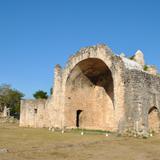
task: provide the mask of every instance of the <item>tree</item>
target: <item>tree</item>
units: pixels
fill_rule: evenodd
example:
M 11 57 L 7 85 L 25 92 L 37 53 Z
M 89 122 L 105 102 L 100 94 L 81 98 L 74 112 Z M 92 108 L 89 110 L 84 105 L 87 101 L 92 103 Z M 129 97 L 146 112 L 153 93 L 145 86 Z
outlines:
M 7 84 L 2 84 L 0 87 L 0 111 L 2 112 L 5 106 L 8 108 L 10 108 L 10 112 L 12 116 L 14 116 L 18 118 L 20 113 L 20 101 L 23 96 L 24 98 L 24 94 L 21 92 L 15 89 L 11 88 L 11 86 Z
M 48 97 L 47 92 L 45 92 L 41 90 L 37 91 L 33 94 L 33 96 L 36 100 L 37 99 L 47 99 Z

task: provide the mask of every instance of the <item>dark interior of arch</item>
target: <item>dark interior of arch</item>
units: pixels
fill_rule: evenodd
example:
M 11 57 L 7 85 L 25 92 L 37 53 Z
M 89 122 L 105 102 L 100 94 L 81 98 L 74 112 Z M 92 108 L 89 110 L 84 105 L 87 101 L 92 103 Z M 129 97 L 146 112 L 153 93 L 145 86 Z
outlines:
M 148 112 L 149 115 L 152 111 L 154 111 L 158 112 L 158 111 L 157 107 L 154 106 L 150 108 Z
M 94 58 L 89 58 L 85 60 L 84 60 L 77 64 L 71 72 L 68 78 L 67 83 L 71 85 L 75 85 L 76 84 L 75 81 L 77 81 L 77 78 L 80 82 L 82 76 L 89 80 L 91 86 L 100 86 L 104 88 L 106 92 L 112 100 L 113 103 L 114 97 L 114 88 L 112 74 L 110 70 L 107 66 L 102 60 Z M 81 82 L 81 86 L 82 88 L 85 87 L 85 83 Z

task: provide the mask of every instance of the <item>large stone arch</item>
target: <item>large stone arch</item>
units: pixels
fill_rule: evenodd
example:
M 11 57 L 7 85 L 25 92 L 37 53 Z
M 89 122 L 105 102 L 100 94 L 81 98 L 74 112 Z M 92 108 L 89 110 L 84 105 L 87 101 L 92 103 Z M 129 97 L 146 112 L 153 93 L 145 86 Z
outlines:
M 113 62 L 112 58 L 114 57 L 112 52 L 107 46 L 103 45 L 98 45 L 100 46 L 90 47 L 82 49 L 74 55 L 70 57 L 68 62 L 64 70 L 63 81 L 63 86 L 65 86 L 69 75 L 70 73 L 76 65 L 80 62 L 89 58 L 94 58 L 102 60 L 108 67 L 111 71 L 111 73 L 112 71 L 113 73 L 115 68 L 112 68 Z
M 67 80 L 66 86 L 65 101 L 65 105 L 64 114 L 65 118 L 66 126 L 73 128 L 77 127 L 95 129 L 106 129 L 111 127 L 113 123 L 114 109 L 114 88 L 112 74 L 108 67 L 107 67 L 103 61 L 95 58 L 89 58 L 80 62 L 74 67 L 69 76 Z
M 71 128 L 74 127 L 78 127 L 90 129 L 100 129 L 113 131 L 117 131 L 117 129 L 123 130 L 125 127 L 125 107 L 127 108 L 126 104 L 125 91 L 125 67 L 128 66 L 128 60 L 124 65 L 124 60 L 120 57 L 113 54 L 111 50 L 105 45 L 95 45 L 97 46 L 88 47 L 84 48 L 77 52 L 74 56 L 70 57 L 66 67 L 62 68 L 60 65 L 56 65 L 54 69 L 54 76 L 53 93 L 51 97 L 46 101 L 44 106 L 38 105 L 42 110 L 38 113 L 44 113 L 39 117 L 38 124 L 48 127 L 63 128 L 67 127 Z M 24 126 L 28 125 L 30 121 L 26 116 L 30 113 L 28 113 L 28 101 L 26 104 L 22 104 L 21 109 L 21 125 Z M 79 88 L 79 92 L 70 92 L 74 88 L 72 83 L 74 82 L 78 84 L 79 83 L 83 85 Z M 81 70 L 80 79 L 75 77 L 74 78 L 74 73 L 80 66 Z M 73 102 L 71 103 L 68 101 L 75 98 L 76 104 L 75 106 Z M 85 120 L 85 115 L 87 123 L 82 123 L 81 120 Z M 35 103 L 34 101 L 31 108 L 34 109 Z M 89 70 L 89 65 L 93 66 L 91 70 Z M 41 116 L 45 117 L 43 118 L 43 124 L 41 120 Z M 84 101 L 86 105 L 81 105 Z M 80 102 L 77 101 L 80 96 Z M 78 98 L 74 95 L 78 94 Z M 71 110 L 67 110 L 70 106 Z M 68 113 L 68 118 L 66 118 Z M 69 119 L 71 116 L 71 120 Z M 70 95 L 68 94 L 73 93 Z
M 118 125 L 124 115 L 124 92 L 123 83 L 124 85 L 121 75 L 121 68 L 122 70 L 121 64 L 112 53 L 110 49 L 105 46 L 102 45 L 102 46 L 87 48 L 81 50 L 74 56 L 70 58 L 68 63 L 66 67 L 63 72 L 62 92 L 63 94 L 63 114 L 64 112 L 63 120 L 64 124 L 62 124 L 66 127 L 72 128 L 76 127 L 76 118 L 77 114 L 76 111 L 81 111 L 81 117 L 85 116 L 87 115 L 83 114 L 83 108 L 75 108 L 78 106 L 71 104 L 73 105 L 71 110 L 68 110 L 70 104 L 71 105 L 69 102 L 72 98 L 69 94 L 70 93 L 73 86 L 69 88 L 68 86 L 69 82 L 71 85 L 71 78 L 73 83 L 73 81 L 76 76 L 75 67 L 77 71 L 79 68 L 86 70 L 81 66 L 85 66 L 85 62 L 94 64 L 96 60 L 96 62 L 95 66 L 97 66 L 97 63 L 100 64 L 100 69 L 101 67 L 107 72 L 109 72 L 105 75 L 111 75 L 108 77 L 111 77 L 109 81 L 112 82 L 112 92 L 108 94 L 109 91 L 103 86 L 98 85 L 100 86 L 95 85 L 93 81 L 89 81 L 96 86 L 95 89 L 97 93 L 100 92 L 101 99 L 103 99 L 105 104 L 104 106 L 108 103 L 110 103 L 109 107 L 106 112 L 102 115 L 99 116 L 104 116 L 104 118 L 98 119 L 99 110 L 96 110 L 96 107 L 98 104 L 102 106 L 102 103 L 97 102 L 95 106 L 93 104 L 93 111 L 95 108 L 95 113 L 87 116 L 93 119 L 92 115 L 93 116 L 97 117 L 97 122 L 94 120 L 80 126 L 80 127 L 84 128 L 97 129 L 114 130 L 114 131 L 118 129 Z M 89 80 L 89 76 L 87 77 L 88 76 L 81 78 L 82 82 L 85 78 L 88 78 Z M 102 96 L 102 92 L 107 93 L 105 98 L 105 96 Z M 107 101 L 107 95 L 108 97 L 109 101 L 105 103 L 105 101 Z M 70 121 L 67 117 L 71 116 Z M 81 93 L 85 91 L 84 90 L 79 92 Z M 91 99 L 87 96 L 86 94 L 86 98 Z M 90 99 L 87 103 L 91 102 L 91 100 Z M 81 102 L 83 102 L 83 98 L 82 97 Z M 78 101 L 77 97 L 75 101 Z M 88 104 L 86 108 L 88 108 L 89 104 Z M 100 110 L 103 110 L 105 107 L 102 107 L 104 108 Z M 96 67 L 94 71 L 97 69 Z M 78 83 L 81 81 L 77 81 Z M 71 95 L 75 95 L 75 93 Z M 94 93 L 94 91 L 91 92 Z M 83 97 L 85 97 L 84 94 Z M 85 120 L 85 118 L 82 119 Z M 83 73 L 85 72 L 84 70 Z

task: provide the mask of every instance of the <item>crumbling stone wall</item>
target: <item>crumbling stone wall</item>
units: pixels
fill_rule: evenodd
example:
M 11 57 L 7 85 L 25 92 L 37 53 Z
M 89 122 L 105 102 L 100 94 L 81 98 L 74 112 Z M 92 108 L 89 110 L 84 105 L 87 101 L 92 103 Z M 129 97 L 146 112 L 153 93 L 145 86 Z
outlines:
M 74 56 L 69 60 L 68 66 L 65 70 L 63 77 L 64 87 L 65 100 L 64 107 L 64 126 L 69 127 L 76 127 L 76 110 L 83 110 L 82 115 L 84 118 L 85 124 L 83 123 L 82 127 L 87 128 L 98 129 L 102 129 L 116 131 L 118 127 L 117 123 L 121 120 L 124 114 L 124 110 L 123 106 L 124 98 L 123 80 L 121 75 L 122 73 L 123 64 L 120 58 L 112 54 L 111 50 L 103 45 L 92 47 L 85 49 L 83 49 Z M 113 83 L 112 81 L 107 85 L 108 89 L 113 85 L 113 90 L 110 94 L 106 93 L 105 87 L 101 86 L 101 88 L 93 83 L 93 87 L 86 87 L 81 90 L 81 87 L 77 87 L 76 92 L 70 91 L 70 84 L 68 89 L 68 77 L 72 77 L 74 80 L 74 74 L 70 75 L 71 72 L 74 72 L 75 67 L 81 62 L 86 62 L 82 66 L 88 67 L 88 61 L 92 62 L 93 58 L 98 59 L 102 62 L 101 63 L 105 65 L 111 73 L 111 77 L 113 78 Z M 101 73 L 100 68 L 95 68 L 91 70 L 89 63 L 89 68 L 93 75 L 95 71 Z M 85 82 L 83 77 L 82 81 L 83 84 L 89 86 L 89 82 Z M 68 100 L 67 97 L 74 97 L 74 103 L 72 99 Z M 72 120 L 72 125 L 68 126 L 68 118 L 71 123 Z M 82 95 L 82 99 L 78 98 L 78 94 Z M 77 66 L 82 71 L 84 67 Z M 67 95 L 69 90 L 71 95 L 73 96 Z M 98 93 L 101 97 L 96 97 Z M 92 63 L 96 66 L 97 66 L 97 63 Z M 85 72 L 90 71 L 84 69 Z M 79 83 L 79 79 L 75 82 Z M 85 102 L 83 96 L 87 100 Z M 88 75 L 88 78 L 92 76 Z M 68 101 L 72 102 L 68 104 Z M 107 77 L 105 81 L 107 82 Z M 87 77 L 85 74 L 84 72 L 85 77 Z M 90 116 L 90 120 L 88 119 Z M 81 85 L 82 87 L 82 84 L 78 84 Z M 112 101 L 111 98 L 109 98 L 112 97 Z M 68 116 L 67 114 L 68 111 Z
M 149 110 L 154 106 L 156 106 L 159 111 L 160 107 L 160 78 L 156 76 L 152 75 L 142 71 L 134 70 L 126 70 L 125 73 L 126 74 L 125 79 L 125 92 L 126 96 L 125 100 L 126 120 L 127 126 L 125 126 L 126 128 L 131 127 L 129 128 L 134 128 L 138 131 L 147 130 L 149 129 L 148 120 L 149 122 L 148 116 L 149 118 Z
M 160 78 L 155 74 L 144 70 L 145 64 L 143 57 L 144 57 L 142 52 L 138 51 L 132 60 L 129 59 L 124 56 L 120 56 L 114 55 L 112 51 L 105 45 L 99 45 L 90 47 L 83 48 L 70 58 L 65 68 L 58 65 L 55 68 L 54 72 L 55 76 L 53 88 L 53 94 L 47 101 L 37 100 L 36 101 L 30 100 L 23 100 L 21 104 L 21 109 L 20 126 L 42 127 L 75 128 L 77 127 L 89 129 L 97 129 L 115 131 L 124 132 L 129 129 L 137 132 L 146 131 L 150 129 L 154 129 L 153 120 L 154 118 L 158 127 L 159 123 L 159 114 L 156 117 L 155 114 L 149 114 L 149 111 L 153 106 L 156 107 L 159 113 L 160 105 Z M 37 107 L 38 112 L 35 115 L 35 107 Z
M 35 127 L 33 128 L 41 127 L 45 127 L 45 117 L 46 119 L 45 112 L 45 106 L 46 100 L 21 100 L 21 107 L 20 122 L 20 126 L 27 127 Z

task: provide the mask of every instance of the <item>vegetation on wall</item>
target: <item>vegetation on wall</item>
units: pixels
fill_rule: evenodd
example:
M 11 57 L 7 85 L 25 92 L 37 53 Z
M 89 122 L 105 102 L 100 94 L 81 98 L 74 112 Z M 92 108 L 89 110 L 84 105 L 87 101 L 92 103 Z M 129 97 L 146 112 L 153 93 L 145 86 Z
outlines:
M 143 67 L 144 71 L 146 71 L 148 70 L 148 66 L 146 65 L 144 65 L 144 69 Z
M 134 60 L 134 54 L 133 56 L 129 57 L 130 60 Z

